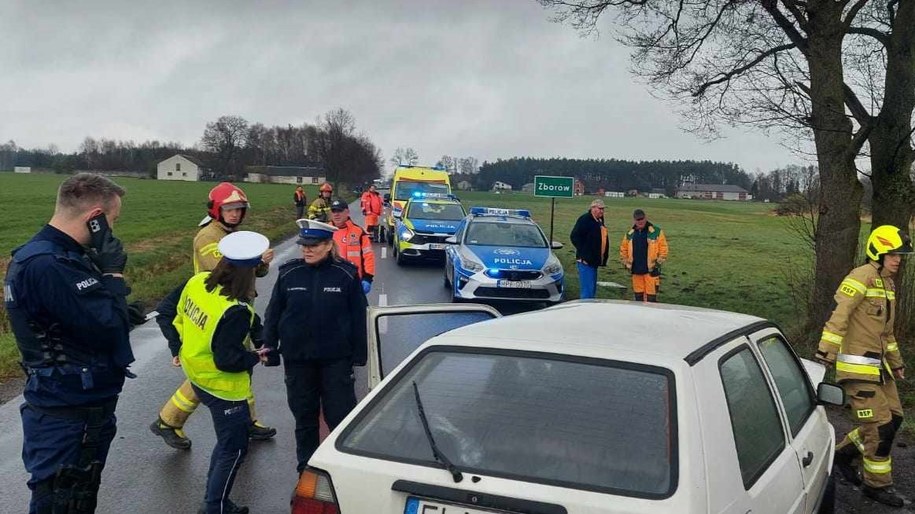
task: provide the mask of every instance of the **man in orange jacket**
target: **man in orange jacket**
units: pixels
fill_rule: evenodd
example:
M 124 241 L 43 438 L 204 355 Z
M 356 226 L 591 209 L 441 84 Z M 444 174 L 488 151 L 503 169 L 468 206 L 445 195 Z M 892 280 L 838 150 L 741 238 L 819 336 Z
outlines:
M 665 235 L 661 228 L 648 221 L 642 209 L 635 209 L 633 216 L 633 226 L 623 237 L 620 247 L 620 258 L 623 265 L 631 272 L 634 297 L 635 301 L 657 302 L 657 296 L 660 284 L 660 265 L 666 261 L 668 256 L 668 246 Z
M 382 213 L 383 205 L 382 199 L 377 191 L 376 187 L 373 183 L 366 192 L 361 196 L 361 206 L 362 212 L 365 217 L 365 223 L 367 232 L 371 235 L 373 240 L 378 241 L 378 225 L 379 219 Z
M 369 234 L 350 219 L 348 204 L 344 200 L 337 199 L 330 203 L 331 218 L 333 225 L 339 229 L 332 235 L 341 257 L 355 265 L 358 271 L 364 293 L 369 294 L 375 272 L 375 264 L 374 255 Z

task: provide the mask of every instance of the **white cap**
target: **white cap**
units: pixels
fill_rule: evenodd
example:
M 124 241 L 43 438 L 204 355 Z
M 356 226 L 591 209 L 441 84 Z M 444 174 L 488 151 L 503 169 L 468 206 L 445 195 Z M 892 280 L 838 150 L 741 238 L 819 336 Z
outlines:
M 227 235 L 220 240 L 218 244 L 218 250 L 226 260 L 239 267 L 254 267 L 261 263 L 261 256 L 269 247 L 269 242 L 268 238 L 261 234 L 250 231 L 239 231 Z

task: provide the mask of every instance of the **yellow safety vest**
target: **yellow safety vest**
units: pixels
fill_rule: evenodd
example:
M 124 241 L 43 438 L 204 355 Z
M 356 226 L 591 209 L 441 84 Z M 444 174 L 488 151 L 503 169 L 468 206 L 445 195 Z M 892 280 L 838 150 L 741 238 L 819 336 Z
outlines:
M 206 291 L 205 281 L 211 272 L 204 272 L 195 275 L 188 281 L 180 296 L 176 317 L 173 322 L 181 337 L 182 344 L 179 354 L 181 365 L 187 377 L 192 383 L 218 398 L 233 401 L 245 400 L 250 394 L 250 375 L 246 372 L 228 372 L 220 370 L 216 367 L 212 350 L 212 341 L 217 325 L 227 310 L 237 305 L 244 305 L 250 312 L 252 326 L 254 319 L 254 310 L 249 304 L 235 300 L 230 300 L 221 294 L 221 285 L 211 292 Z

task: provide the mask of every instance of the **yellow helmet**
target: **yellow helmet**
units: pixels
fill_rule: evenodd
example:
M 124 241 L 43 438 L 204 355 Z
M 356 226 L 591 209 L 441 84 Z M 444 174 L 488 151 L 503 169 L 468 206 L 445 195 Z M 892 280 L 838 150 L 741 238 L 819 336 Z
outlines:
M 888 254 L 909 254 L 913 253 L 913 248 L 911 240 L 909 236 L 897 227 L 890 225 L 882 225 L 873 230 L 868 238 L 866 246 L 866 254 L 869 259 L 875 261 L 880 261 L 881 256 Z

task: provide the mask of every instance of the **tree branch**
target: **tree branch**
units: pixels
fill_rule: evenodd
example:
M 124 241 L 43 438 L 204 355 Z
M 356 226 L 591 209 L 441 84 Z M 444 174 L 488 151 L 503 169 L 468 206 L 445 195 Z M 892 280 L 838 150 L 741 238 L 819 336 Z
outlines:
M 807 25 L 808 21 L 806 17 L 799 7 L 799 3 L 795 0 L 783 0 L 784 4 L 789 11 L 794 16 L 798 23 L 798 25 L 805 33 L 807 30 Z
M 863 127 L 867 125 L 870 125 L 873 118 L 866 108 L 863 105 L 857 96 L 848 84 L 843 83 L 844 102 L 857 122 Z
M 850 27 L 858 13 L 870 0 L 857 0 L 850 8 L 843 23 L 846 29 Z
M 807 40 L 795 27 L 791 21 L 779 10 L 775 0 L 762 0 L 761 4 L 797 48 L 806 56 L 807 52 Z
M 797 48 L 794 43 L 783 44 L 760 53 L 756 58 L 755 58 L 748 63 L 724 73 L 720 73 L 719 76 L 700 85 L 691 95 L 694 97 L 702 96 L 711 86 L 726 82 L 734 77 L 743 73 L 752 68 L 767 58 L 786 50 Z
M 889 46 L 890 35 L 874 28 L 868 27 L 850 27 L 845 30 L 849 34 L 856 34 L 869 36 L 876 40 L 885 46 Z

